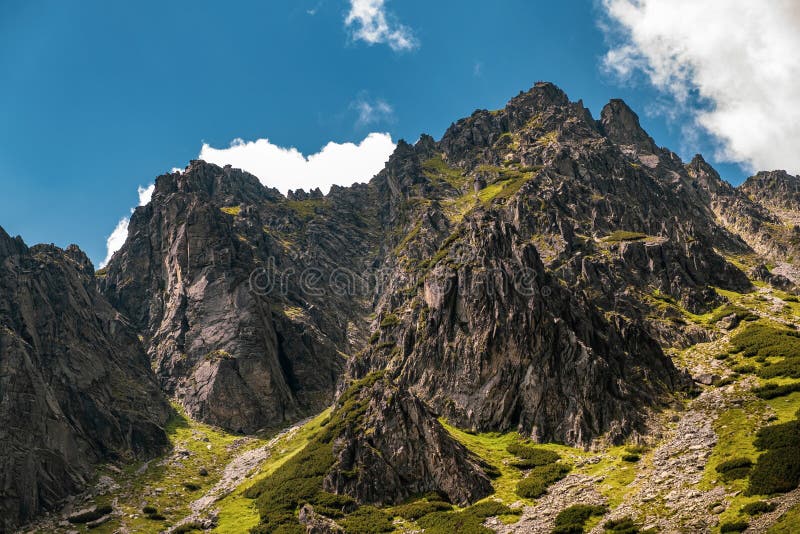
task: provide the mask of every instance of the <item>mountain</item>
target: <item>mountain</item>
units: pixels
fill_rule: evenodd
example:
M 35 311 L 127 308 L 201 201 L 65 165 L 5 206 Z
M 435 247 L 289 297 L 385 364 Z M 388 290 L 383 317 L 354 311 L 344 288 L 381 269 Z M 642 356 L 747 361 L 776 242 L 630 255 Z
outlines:
M 70 284 L 58 284 L 35 269 L 24 279 L 38 288 L 83 287 L 29 304 L 21 317 L 48 313 L 52 301 L 69 304 L 68 313 L 83 313 L 80 327 L 116 322 L 80 336 L 91 356 L 123 367 L 118 376 L 137 376 L 132 406 L 143 411 L 129 437 L 152 428 L 149 448 L 130 440 L 110 447 L 147 457 L 164 445 L 163 424 L 169 410 L 157 388 L 186 410 L 185 431 L 168 433 L 174 449 L 152 470 L 116 478 L 122 486 L 146 492 L 132 502 L 130 489 L 115 495 L 113 526 L 151 531 L 163 511 L 171 528 L 211 528 L 219 522 L 240 522 L 257 532 L 390 532 L 393 516 L 432 533 L 487 528 L 508 532 L 549 532 L 557 512 L 571 504 L 598 504 L 614 521 L 632 513 L 640 526 L 709 531 L 724 500 L 744 505 L 745 487 L 714 474 L 734 450 L 756 450 L 752 439 L 726 433 L 723 420 L 753 436 L 773 416 L 784 425 L 794 416 L 793 330 L 797 321 L 797 186 L 800 180 L 781 171 L 757 174 L 738 187 L 728 184 L 699 154 L 689 163 L 655 143 L 623 100 L 610 100 L 597 118 L 551 83 L 539 82 L 497 110 L 480 110 L 452 124 L 438 141 L 424 134 L 413 145 L 401 140 L 386 165 L 369 183 L 282 195 L 245 171 L 194 160 L 182 171 L 158 176 L 151 201 L 132 214 L 127 240 L 105 268 L 94 273 L 77 249 L 31 248 L 8 238 L 6 248 L 27 261 L 43 255 Z M 64 381 L 74 388 L 85 388 L 83 367 L 70 364 L 74 351 L 62 350 L 51 357 L 73 372 Z M 5 306 L 22 308 L 24 292 L 14 291 Z M 4 320 L 21 338 L 31 328 Z M 31 372 L 50 373 L 54 367 L 36 361 Z M 83 476 L 106 454 L 89 456 Z M 112 380 L 103 380 L 108 396 L 118 391 Z M 758 356 L 773 341 L 783 347 Z M 789 394 L 787 406 L 768 403 Z M 758 380 L 777 377 L 787 382 L 764 384 Z M 59 495 L 76 491 L 78 483 L 65 486 Z M 98 503 L 109 497 L 90 494 L 85 498 Z M 504 525 L 490 518 L 523 519 Z
M 747 276 L 715 252 L 715 248 L 741 253 L 748 246 L 715 222 L 714 214 L 690 186 L 691 179 L 676 155 L 655 146 L 632 111 L 619 100 L 608 104 L 599 122 L 551 84 L 539 84 L 496 112 L 481 111 L 451 127 L 439 143 L 424 135 L 414 147 L 401 141 L 386 168 L 368 184 L 335 189 L 327 196 L 299 191 L 287 197 L 262 187 L 253 175 L 196 161 L 183 172 L 158 177 L 152 201 L 132 216 L 129 239 L 101 276 L 102 292 L 141 329 L 165 391 L 176 396 L 195 418 L 246 433 L 294 420 L 328 405 L 348 354 L 353 378 L 389 366 L 405 386 L 416 391 L 439 412 L 477 430 L 520 428 L 536 437 L 584 444 L 615 427 L 615 440 L 635 430 L 642 411 L 632 406 L 660 404 L 687 383 L 655 342 L 666 337 L 691 337 L 692 332 L 660 332 L 662 321 L 648 322 L 653 290 L 697 312 L 720 303 L 711 286 L 735 289 L 750 287 Z M 261 271 L 281 282 L 261 295 L 251 287 Z M 509 293 L 515 276 L 530 276 L 536 283 L 525 293 Z M 306 287 L 309 275 L 318 276 L 325 287 Z M 548 378 L 532 379 L 531 370 L 548 369 Z
M 98 462 L 121 461 L 151 457 L 165 449 L 169 443 L 163 429 L 171 410 L 152 373 L 146 356 L 132 327 L 97 291 L 92 263 L 75 245 L 63 250 L 47 245 L 28 247 L 18 238 L 12 239 L 0 228 L 0 399 L 0 446 L 4 452 L 0 461 L 0 531 L 7 531 L 16 525 L 60 504 L 64 498 L 84 488 L 94 475 L 94 467 Z

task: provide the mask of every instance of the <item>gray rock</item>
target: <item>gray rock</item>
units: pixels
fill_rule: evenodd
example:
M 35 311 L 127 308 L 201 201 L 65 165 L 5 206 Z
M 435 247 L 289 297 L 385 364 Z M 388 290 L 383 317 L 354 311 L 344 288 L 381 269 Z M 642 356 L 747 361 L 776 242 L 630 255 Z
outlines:
M 51 245 L 39 245 L 29 248 L 18 238 L 13 240 L 0 228 L 0 400 L 0 496 L 0 530 L 8 530 L 42 511 L 54 508 L 63 498 L 84 488 L 93 475 L 96 463 L 113 460 L 145 458 L 160 452 L 168 442 L 162 427 L 172 411 L 155 380 L 146 357 L 131 327 L 97 290 L 93 268 L 87 257 L 75 245 L 63 250 Z

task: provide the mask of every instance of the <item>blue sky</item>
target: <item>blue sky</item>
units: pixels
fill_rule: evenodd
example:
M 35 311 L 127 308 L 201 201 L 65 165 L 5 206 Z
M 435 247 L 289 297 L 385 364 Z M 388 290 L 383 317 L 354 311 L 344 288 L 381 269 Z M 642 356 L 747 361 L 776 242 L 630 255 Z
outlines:
M 608 29 L 608 9 L 590 0 L 535 1 L 525 0 L 423 2 L 415 0 L 376 2 L 388 28 L 377 36 L 364 34 L 361 20 L 345 21 L 353 6 L 346 0 L 239 1 L 227 2 L 190 1 L 82 2 L 6 0 L 0 3 L 0 166 L 0 226 L 29 242 L 78 243 L 98 265 L 106 254 L 106 237 L 137 202 L 137 186 L 152 184 L 154 177 L 197 157 L 203 143 L 224 148 L 237 138 L 249 141 L 265 138 L 280 147 L 295 147 L 304 154 L 315 153 L 329 142 L 359 142 L 373 131 L 412 141 L 425 131 L 438 138 L 451 123 L 478 108 L 496 108 L 540 79 L 555 82 L 574 100 L 581 98 L 596 117 L 609 98 L 622 97 L 638 112 L 645 127 L 658 142 L 688 157 L 701 150 L 733 184 L 749 174 L 735 163 L 720 164 L 714 153 L 720 142 L 702 129 L 690 135 L 681 126 L 681 115 L 669 117 L 675 94 L 653 84 L 646 74 L 611 72 L 603 62 L 619 33 Z M 700 96 L 689 94 L 687 107 L 707 105 Z

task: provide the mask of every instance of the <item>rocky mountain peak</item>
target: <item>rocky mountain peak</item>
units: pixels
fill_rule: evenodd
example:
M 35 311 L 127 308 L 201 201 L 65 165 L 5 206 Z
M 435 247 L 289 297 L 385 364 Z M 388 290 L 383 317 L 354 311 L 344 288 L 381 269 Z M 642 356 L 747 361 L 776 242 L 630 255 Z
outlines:
M 284 197 L 276 190 L 264 187 L 256 176 L 227 164 L 223 167 L 201 160 L 192 160 L 183 172 L 177 172 L 161 175 L 156 178 L 153 198 L 157 199 L 172 194 L 200 194 L 205 198 L 214 198 L 231 203 L 238 202 L 254 202 L 268 200 L 277 200 Z
M 20 237 L 13 238 L 0 226 L 0 260 L 6 257 L 20 252 L 26 248 L 24 243 Z
M 800 176 L 794 176 L 788 173 L 784 170 L 776 170 L 772 171 L 762 171 L 750 177 L 742 184 L 741 189 L 751 196 L 770 201 L 776 205 L 780 205 L 788 209 L 796 209 L 800 208 Z
M 711 194 L 719 194 L 724 191 L 729 192 L 732 188 L 728 183 L 724 181 L 713 167 L 705 161 L 701 154 L 696 154 L 691 161 L 685 167 L 689 175 L 696 181 L 696 185 L 703 190 Z
M 520 93 L 509 101 L 507 107 L 512 108 L 526 108 L 534 112 L 539 112 L 547 109 L 553 107 L 565 106 L 571 103 L 565 92 L 554 84 L 550 82 L 540 82 L 534 84 L 531 89 Z
M 602 109 L 600 123 L 606 136 L 615 143 L 622 145 L 632 145 L 641 151 L 655 153 L 658 149 L 654 141 L 641 126 L 638 115 L 621 99 L 613 99 Z

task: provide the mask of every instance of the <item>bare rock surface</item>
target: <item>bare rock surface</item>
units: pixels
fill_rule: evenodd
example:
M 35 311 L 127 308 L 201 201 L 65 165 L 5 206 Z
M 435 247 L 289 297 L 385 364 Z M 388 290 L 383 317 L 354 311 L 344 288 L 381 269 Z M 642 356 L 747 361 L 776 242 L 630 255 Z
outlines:
M 12 239 L 0 228 L 0 449 L 0 531 L 6 530 L 60 504 L 64 498 L 83 489 L 92 479 L 96 463 L 111 460 L 129 460 L 155 455 L 168 444 L 162 427 L 172 411 L 155 380 L 144 352 L 131 327 L 97 290 L 92 266 L 85 254 L 74 245 L 64 250 L 51 245 L 26 246 L 20 238 Z

